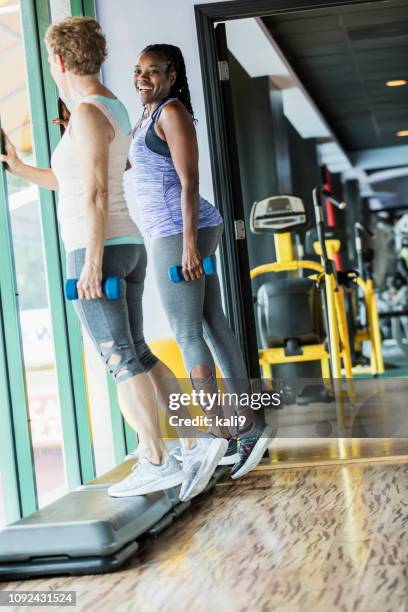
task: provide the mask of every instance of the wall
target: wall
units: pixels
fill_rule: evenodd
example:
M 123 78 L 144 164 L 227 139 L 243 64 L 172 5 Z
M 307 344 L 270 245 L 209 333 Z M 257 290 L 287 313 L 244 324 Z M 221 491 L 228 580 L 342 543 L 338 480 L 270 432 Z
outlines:
M 357 260 L 357 256 L 355 248 L 354 229 L 354 224 L 358 221 L 364 224 L 365 220 L 363 216 L 363 203 L 360 190 L 359 183 L 357 179 L 347 180 L 344 184 L 344 199 L 347 204 L 347 222 L 348 248 L 349 260 L 351 267 L 356 268 L 358 264 Z M 366 247 L 370 241 L 364 236 L 363 241 Z
M 291 163 L 292 187 L 293 194 L 303 198 L 306 206 L 310 227 L 314 227 L 314 214 L 312 192 L 314 187 L 321 183 L 321 172 L 318 164 L 316 143 L 314 139 L 302 139 L 296 130 L 292 126 L 289 121 L 285 120 L 289 141 L 289 151 Z
M 312 188 L 321 181 L 314 139 L 303 139 L 284 116 L 281 92 L 272 88 L 269 78 L 265 77 L 251 78 L 234 56 L 230 53 L 230 71 L 236 136 L 246 223 L 248 230 L 248 245 L 250 264 L 252 268 L 275 260 L 274 236 L 266 234 L 252 234 L 249 230 L 250 213 L 254 201 L 278 194 L 293 193 L 303 198 L 313 224 Z M 252 287 L 254 296 L 261 284 L 268 280 L 276 280 L 277 274 L 264 275 L 254 281 Z
M 251 78 L 234 57 L 230 55 L 230 70 L 233 98 L 235 126 L 237 142 L 246 225 L 248 230 L 248 245 L 250 264 L 251 268 L 261 264 L 268 263 L 274 259 L 274 241 L 272 235 L 262 234 L 252 234 L 249 229 L 250 225 L 250 212 L 254 202 L 279 193 L 276 166 L 275 133 L 269 94 L 269 79 L 265 77 Z
M 303 139 L 284 116 L 280 91 L 271 89 L 271 83 L 267 77 L 251 78 L 234 57 L 230 54 L 230 69 L 238 150 L 247 227 L 253 202 L 272 195 L 292 193 L 304 199 L 312 227 L 314 222 L 312 194 L 313 187 L 321 181 L 317 156 L 315 139 Z M 251 267 L 269 262 L 274 256 L 273 237 L 266 235 L 248 233 L 248 242 Z
M 107 36 L 110 54 L 103 71 L 104 82 L 122 99 L 129 111 L 133 123 L 140 117 L 141 107 L 133 86 L 133 69 L 138 52 L 148 44 L 163 42 L 179 46 L 184 54 L 194 110 L 199 122 L 197 126 L 197 134 L 200 152 L 200 192 L 212 201 L 213 194 L 203 90 L 194 12 L 194 5 L 202 3 L 191 0 L 96 0 L 97 17 Z M 167 337 L 171 334 L 159 304 L 158 293 L 153 281 L 151 271 L 148 274 L 145 291 L 145 303 L 150 307 L 144 309 L 146 338 L 150 339 Z M 134 200 L 129 178 L 126 178 L 126 188 L 130 209 L 135 212 Z
M 279 194 L 283 190 L 278 175 L 278 168 L 284 176 L 284 182 L 290 182 L 290 169 L 287 148 L 280 146 L 282 142 L 280 138 L 281 128 L 285 128 L 283 110 L 278 92 L 275 101 L 270 94 L 270 82 L 268 77 L 251 78 L 231 53 L 229 58 L 234 117 L 245 216 L 250 267 L 252 268 L 275 260 L 274 236 L 270 234 L 254 234 L 250 232 L 250 215 L 253 203 L 267 197 Z M 252 281 L 252 292 L 255 296 L 258 289 L 267 280 L 276 279 L 276 275 L 268 274 Z M 256 313 L 256 325 L 259 340 L 258 320 Z

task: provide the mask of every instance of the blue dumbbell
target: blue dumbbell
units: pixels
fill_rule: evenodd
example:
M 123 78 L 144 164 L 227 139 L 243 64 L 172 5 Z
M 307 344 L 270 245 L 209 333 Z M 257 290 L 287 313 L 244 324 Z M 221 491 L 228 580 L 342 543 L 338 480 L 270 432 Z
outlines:
M 213 275 L 217 273 L 216 262 L 215 256 L 207 256 L 202 259 L 202 263 L 205 275 Z M 184 281 L 184 279 L 181 266 L 170 266 L 168 269 L 168 273 L 170 280 L 174 283 L 178 283 Z
M 111 300 L 115 300 L 121 298 L 121 287 L 120 283 L 121 279 L 118 277 L 107 277 L 103 282 L 102 286 L 104 295 Z M 78 279 L 71 278 L 66 281 L 65 286 L 65 295 L 67 300 L 78 300 L 78 294 L 77 287 Z

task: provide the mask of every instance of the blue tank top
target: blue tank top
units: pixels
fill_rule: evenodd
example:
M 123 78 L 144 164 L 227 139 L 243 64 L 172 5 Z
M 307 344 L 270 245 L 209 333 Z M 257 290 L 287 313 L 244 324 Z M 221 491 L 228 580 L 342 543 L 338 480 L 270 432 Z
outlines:
M 183 232 L 183 224 L 181 202 L 181 183 L 171 157 L 153 152 L 146 144 L 146 134 L 152 123 L 156 123 L 164 106 L 176 98 L 170 98 L 161 104 L 153 113 L 150 121 L 143 125 L 136 126 L 129 154 L 129 160 L 132 166 L 131 171 L 136 192 L 136 198 L 140 213 L 143 234 L 153 238 L 173 235 Z M 222 223 L 222 217 L 216 208 L 206 200 L 199 196 L 199 209 L 198 228 L 213 227 Z

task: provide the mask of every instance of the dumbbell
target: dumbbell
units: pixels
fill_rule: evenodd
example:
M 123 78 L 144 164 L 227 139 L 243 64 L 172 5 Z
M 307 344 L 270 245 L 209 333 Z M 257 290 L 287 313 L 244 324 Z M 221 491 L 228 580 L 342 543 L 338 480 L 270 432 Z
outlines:
M 110 300 L 115 300 L 121 298 L 121 287 L 120 283 L 121 279 L 118 277 L 107 277 L 103 282 L 102 287 L 104 295 Z M 67 300 L 78 300 L 78 294 L 77 287 L 78 279 L 71 278 L 66 281 L 65 286 L 65 295 Z
M 215 256 L 207 256 L 202 259 L 202 265 L 206 276 L 213 275 L 217 273 L 216 264 L 216 260 Z M 174 283 L 178 283 L 184 281 L 184 277 L 182 271 L 182 266 L 175 265 L 168 268 L 168 273 L 170 280 Z

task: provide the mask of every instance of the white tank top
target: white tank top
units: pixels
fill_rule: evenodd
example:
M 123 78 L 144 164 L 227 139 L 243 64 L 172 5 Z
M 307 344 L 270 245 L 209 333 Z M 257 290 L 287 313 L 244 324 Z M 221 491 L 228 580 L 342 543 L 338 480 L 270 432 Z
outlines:
M 126 109 L 119 100 L 107 98 L 100 96 L 89 96 L 80 101 L 95 105 L 110 122 L 114 130 L 114 137 L 109 147 L 108 180 L 108 211 L 105 230 L 105 244 L 114 244 L 114 239 L 122 239 L 129 238 L 128 242 L 143 242 L 141 232 L 130 216 L 124 193 L 123 179 L 130 143 L 132 138 L 130 124 Z M 88 240 L 88 230 L 86 222 L 85 205 L 85 184 L 77 151 L 77 146 L 70 133 L 69 125 L 51 157 L 51 167 L 58 181 L 59 187 L 58 220 L 60 224 L 61 236 L 67 252 L 86 247 Z

